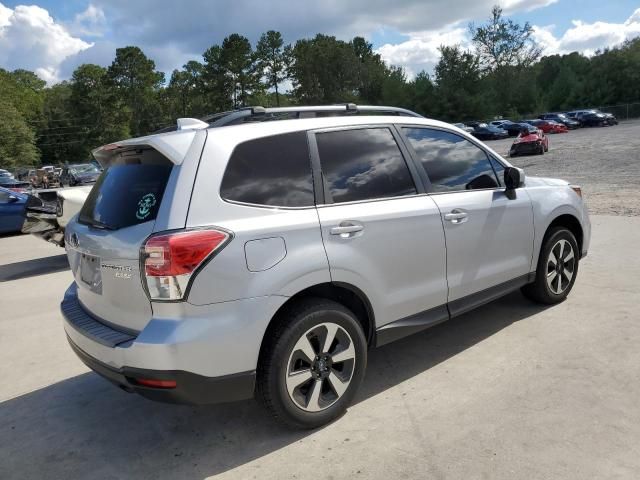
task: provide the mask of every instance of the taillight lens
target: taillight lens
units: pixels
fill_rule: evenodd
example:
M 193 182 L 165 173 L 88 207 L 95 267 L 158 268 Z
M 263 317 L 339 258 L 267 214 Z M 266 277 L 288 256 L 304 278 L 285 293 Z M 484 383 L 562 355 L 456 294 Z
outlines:
M 150 237 L 143 246 L 142 256 L 147 289 L 152 300 L 179 300 L 183 299 L 192 276 L 201 264 L 215 252 L 220 250 L 229 242 L 230 233 L 216 229 L 206 229 L 202 230 L 191 230 L 160 234 Z

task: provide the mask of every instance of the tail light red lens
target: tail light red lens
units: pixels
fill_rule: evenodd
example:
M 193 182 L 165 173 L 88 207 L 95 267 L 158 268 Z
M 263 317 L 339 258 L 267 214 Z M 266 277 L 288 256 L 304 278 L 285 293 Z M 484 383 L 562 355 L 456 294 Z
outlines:
M 143 247 L 144 269 L 149 295 L 153 300 L 181 300 L 184 296 L 186 289 L 193 274 L 202 263 L 215 252 L 224 247 L 230 238 L 230 234 L 224 231 L 216 229 L 205 229 L 203 230 L 189 230 L 156 235 L 149 238 Z

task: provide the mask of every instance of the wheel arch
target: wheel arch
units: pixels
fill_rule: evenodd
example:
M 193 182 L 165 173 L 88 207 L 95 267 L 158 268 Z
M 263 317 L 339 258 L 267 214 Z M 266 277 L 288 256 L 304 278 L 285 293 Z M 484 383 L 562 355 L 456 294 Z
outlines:
M 559 227 L 563 227 L 568 229 L 573 234 L 577 241 L 579 250 L 578 254 L 582 251 L 584 236 L 582 225 L 576 216 L 566 213 L 558 216 L 550 223 L 546 230 L 543 238 L 545 239 L 552 228 Z M 542 244 L 544 246 L 544 239 Z
M 279 307 L 270 320 L 265 331 L 261 344 L 260 351 L 260 356 L 265 345 L 265 340 L 277 326 L 278 321 L 286 310 L 294 303 L 302 299 L 311 297 L 329 299 L 341 304 L 353 312 L 363 329 L 368 346 L 371 347 L 375 345 L 375 319 L 373 309 L 370 301 L 364 292 L 357 287 L 348 283 L 338 282 L 326 282 L 307 287 L 290 297 Z

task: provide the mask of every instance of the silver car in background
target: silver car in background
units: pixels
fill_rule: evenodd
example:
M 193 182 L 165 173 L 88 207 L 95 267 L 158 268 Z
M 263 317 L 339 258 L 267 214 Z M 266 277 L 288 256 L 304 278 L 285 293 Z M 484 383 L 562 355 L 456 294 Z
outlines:
M 198 404 L 238 400 L 257 396 L 278 419 L 294 427 L 313 428 L 334 420 L 349 406 L 363 378 L 367 362 L 367 350 L 435 325 L 520 288 L 529 298 L 549 305 L 564 300 L 575 283 L 580 260 L 589 250 L 590 222 L 580 189 L 561 180 L 527 177 L 487 146 L 460 129 L 397 108 L 341 106 L 241 110 L 206 122 L 180 118 L 176 130 L 99 147 L 93 154 L 105 169 L 78 214 L 65 228 L 65 243 L 74 279 L 60 305 L 70 346 L 87 365 L 126 391 L 163 401 Z

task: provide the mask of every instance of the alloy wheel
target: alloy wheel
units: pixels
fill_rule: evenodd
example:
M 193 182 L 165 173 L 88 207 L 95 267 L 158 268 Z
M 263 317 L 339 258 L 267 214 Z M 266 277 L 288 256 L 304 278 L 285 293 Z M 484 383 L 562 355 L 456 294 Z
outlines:
M 552 293 L 559 295 L 563 293 L 569 286 L 574 275 L 576 263 L 575 253 L 570 242 L 564 239 L 560 239 L 551 249 L 547 260 L 546 277 L 548 286 Z
M 290 398 L 298 408 L 308 412 L 318 412 L 328 408 L 341 398 L 349 386 L 355 369 L 356 353 L 352 338 L 344 328 L 332 322 L 325 322 L 313 327 L 304 333 L 295 344 L 288 361 L 286 372 L 286 388 Z

